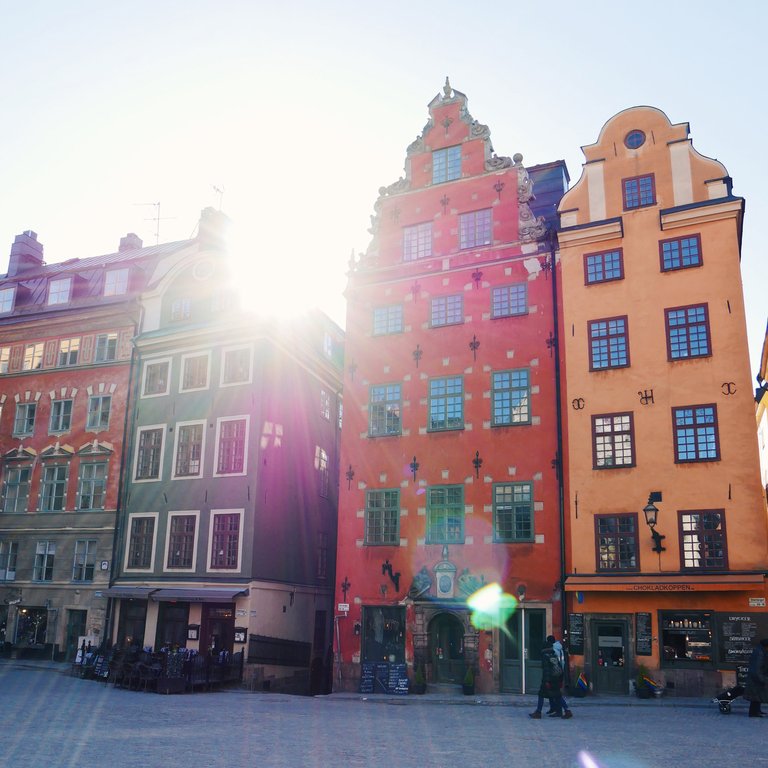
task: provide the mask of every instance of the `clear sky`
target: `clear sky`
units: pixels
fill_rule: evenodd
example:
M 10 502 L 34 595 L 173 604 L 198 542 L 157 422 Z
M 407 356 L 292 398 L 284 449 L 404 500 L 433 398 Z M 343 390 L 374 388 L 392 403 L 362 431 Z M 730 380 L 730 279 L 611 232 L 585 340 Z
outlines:
M 155 242 L 154 203 L 160 202 L 160 241 L 183 240 L 194 234 L 201 208 L 220 205 L 233 221 L 238 249 L 248 270 L 241 281 L 259 307 L 318 305 L 343 326 L 345 274 L 350 253 L 364 251 L 378 187 L 393 183 L 403 172 L 406 146 L 420 133 L 428 116 L 427 105 L 450 75 L 452 86 L 468 95 L 471 114 L 490 128 L 498 155 L 523 154 L 526 166 L 564 158 L 574 183 L 584 160 L 579 146 L 594 142 L 603 124 L 618 111 L 643 103 L 661 108 L 673 122 L 689 122 L 695 148 L 723 162 L 734 180 L 734 193 L 747 199 L 742 261 L 753 371 L 757 368 L 768 312 L 765 299 L 768 271 L 758 223 L 768 217 L 768 190 L 760 179 L 765 170 L 765 30 L 768 26 L 768 3 L 762 2 L 566 2 L 403 2 L 327 1 L 139 0 L 118 3 L 101 0 L 0 0 L 0 251 L 0 272 L 5 270 L 13 236 L 29 228 L 37 232 L 49 263 L 116 251 L 120 237 L 133 230 L 148 244 Z

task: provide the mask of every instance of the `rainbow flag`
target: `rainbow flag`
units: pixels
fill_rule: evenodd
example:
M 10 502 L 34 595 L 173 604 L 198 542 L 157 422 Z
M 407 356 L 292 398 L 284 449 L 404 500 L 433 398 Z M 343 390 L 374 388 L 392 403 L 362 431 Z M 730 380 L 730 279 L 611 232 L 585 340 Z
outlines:
M 583 672 L 578 675 L 577 681 L 577 686 L 584 690 L 588 690 L 588 683 L 586 678 Z
M 651 690 L 656 691 L 661 690 L 663 687 L 652 679 L 646 676 L 643 676 L 643 681 Z

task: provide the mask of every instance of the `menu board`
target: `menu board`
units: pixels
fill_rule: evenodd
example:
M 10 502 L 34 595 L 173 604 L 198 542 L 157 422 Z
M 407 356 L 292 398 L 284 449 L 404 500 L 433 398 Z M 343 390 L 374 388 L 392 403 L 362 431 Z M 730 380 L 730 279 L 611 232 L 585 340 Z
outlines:
M 369 662 L 363 662 L 361 665 L 361 675 L 359 687 L 359 693 L 374 693 L 374 664 Z
M 583 614 L 577 613 L 571 613 L 568 617 L 569 640 L 568 647 L 568 652 L 573 655 L 584 655 L 584 618 Z
M 653 638 L 652 629 L 652 614 L 648 612 L 637 612 L 635 615 L 635 653 L 639 656 L 648 656 L 652 655 L 652 642 Z
M 761 638 L 768 637 L 768 613 L 754 613 L 734 614 L 718 613 L 716 616 L 717 620 L 719 639 L 719 656 L 722 663 L 747 666 L 752 652 L 755 646 Z
M 407 669 L 405 664 L 393 664 L 389 664 L 389 670 L 387 686 L 389 694 L 404 695 L 408 694 L 409 684 L 407 673 Z
M 408 694 L 408 684 L 407 669 L 405 664 L 392 664 L 385 662 L 362 662 L 361 667 L 361 674 L 359 688 L 359 693 L 387 693 L 399 695 Z

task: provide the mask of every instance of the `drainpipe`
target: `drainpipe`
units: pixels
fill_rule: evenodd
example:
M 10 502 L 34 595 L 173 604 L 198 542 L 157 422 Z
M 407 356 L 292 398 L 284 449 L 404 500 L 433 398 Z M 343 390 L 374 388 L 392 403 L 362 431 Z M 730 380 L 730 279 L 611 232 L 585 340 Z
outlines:
M 549 235 L 549 241 L 551 260 L 554 336 L 554 342 L 553 351 L 555 363 L 555 380 L 557 447 L 556 467 L 558 486 L 558 507 L 560 531 L 560 580 L 561 602 L 561 631 L 564 636 L 567 626 L 567 616 L 566 595 L 564 586 L 566 571 L 565 507 L 564 497 L 563 424 L 561 389 L 561 376 L 559 334 L 559 320 L 557 283 L 557 266 L 556 253 L 558 249 L 557 236 L 555 230 L 551 229 Z
M 118 570 L 116 563 L 120 554 L 122 504 L 125 493 L 125 485 L 126 469 L 132 447 L 131 433 L 129 432 L 130 408 L 132 400 L 131 395 L 131 383 L 134 390 L 138 390 L 138 381 L 134 381 L 134 370 L 136 362 L 136 346 L 133 342 L 129 367 L 128 384 L 123 429 L 123 448 L 120 465 L 118 485 L 118 495 L 116 507 L 115 527 L 112 545 L 112 556 L 110 572 L 109 586 L 112 586 Z M 114 598 L 108 598 L 105 632 L 105 638 L 111 640 L 113 627 L 114 609 Z M 134 340 L 142 324 L 144 309 L 143 305 L 139 303 L 140 317 L 139 322 L 134 324 Z

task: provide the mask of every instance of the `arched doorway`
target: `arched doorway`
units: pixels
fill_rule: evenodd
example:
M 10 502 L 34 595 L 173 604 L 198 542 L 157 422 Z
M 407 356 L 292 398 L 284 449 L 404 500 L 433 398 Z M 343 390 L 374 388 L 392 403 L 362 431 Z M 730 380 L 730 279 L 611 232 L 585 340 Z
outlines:
M 433 681 L 437 683 L 454 683 L 459 684 L 463 681 L 465 669 L 464 626 L 457 617 L 449 613 L 440 613 L 431 620 L 429 627 L 429 640 L 433 674 Z

